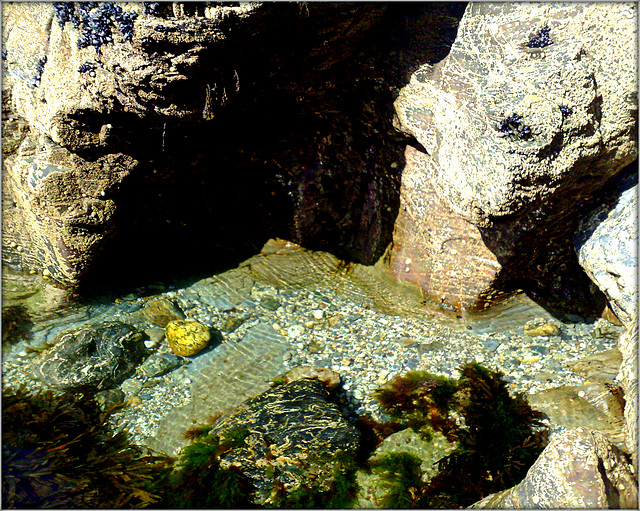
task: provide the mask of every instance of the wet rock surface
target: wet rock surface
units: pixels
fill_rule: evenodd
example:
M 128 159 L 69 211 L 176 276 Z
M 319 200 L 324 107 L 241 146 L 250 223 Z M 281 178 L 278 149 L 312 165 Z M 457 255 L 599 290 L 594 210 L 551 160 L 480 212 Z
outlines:
M 120 322 L 112 321 L 85 325 L 59 334 L 54 340 L 55 346 L 42 355 L 35 368 L 36 376 L 49 385 L 59 390 L 80 391 L 99 391 L 109 389 L 120 383 L 131 374 L 148 353 L 143 343 L 143 333 L 131 326 Z
M 577 427 L 553 439 L 531 468 L 523 481 L 513 488 L 489 496 L 471 507 L 477 509 L 529 509 L 552 508 L 560 509 L 571 508 L 576 509 L 595 508 L 636 508 L 638 504 L 637 478 L 630 470 L 624 455 L 601 434 Z
M 359 445 L 359 433 L 341 414 L 339 408 L 331 402 L 330 394 L 322 383 L 313 379 L 300 379 L 270 390 L 248 400 L 235 411 L 219 419 L 214 423 L 210 435 L 236 428 L 247 428 L 250 434 L 245 440 L 246 447 L 236 448 L 224 458 L 223 466 L 237 466 L 251 479 L 257 491 L 256 503 L 266 503 L 275 484 L 280 483 L 289 489 L 308 486 L 312 478 L 322 485 L 323 479 L 328 479 L 332 476 L 335 455 L 341 452 L 353 456 Z M 268 476 L 277 467 L 277 476 Z M 328 487 L 320 490 L 328 491 Z

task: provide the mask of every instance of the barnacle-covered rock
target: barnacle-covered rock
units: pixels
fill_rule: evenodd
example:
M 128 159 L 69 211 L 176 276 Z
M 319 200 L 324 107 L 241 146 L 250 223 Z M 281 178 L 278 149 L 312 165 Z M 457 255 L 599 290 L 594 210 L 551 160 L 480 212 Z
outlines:
M 388 253 L 388 269 L 397 280 L 422 288 L 427 300 L 458 310 L 481 309 L 517 287 L 565 312 L 587 315 L 603 308 L 604 298 L 584 275 L 573 252 L 573 238 L 579 219 L 606 196 L 603 186 L 637 158 L 637 87 L 635 42 L 637 8 L 636 4 L 562 4 L 550 9 L 546 4 L 526 3 L 513 4 L 481 2 L 468 4 L 449 54 L 437 63 L 428 62 L 416 69 L 395 102 L 399 128 L 420 142 L 407 147 L 401 192 L 401 205 L 395 225 L 393 246 Z
M 247 428 L 250 434 L 245 438 L 245 446 L 233 449 L 223 460 L 222 467 L 236 466 L 249 477 L 256 489 L 256 505 L 277 504 L 276 485 L 282 485 L 286 492 L 312 487 L 319 492 L 332 490 L 329 484 L 340 453 L 354 455 L 359 445 L 359 432 L 341 414 L 337 405 L 331 402 L 329 392 L 321 382 L 311 379 L 301 379 L 272 389 L 243 403 L 238 410 L 222 417 L 214 423 L 210 434 L 217 434 L 236 428 Z
M 35 362 L 34 372 L 36 376 L 50 386 L 60 390 L 77 391 L 100 391 L 112 388 L 132 374 L 137 366 L 148 353 L 144 345 L 144 334 L 132 326 L 116 321 L 107 321 L 98 323 L 84 325 L 59 334 L 54 340 L 55 346 L 44 352 Z
M 197 354 L 208 345 L 211 338 L 211 334 L 208 327 L 194 320 L 173 320 L 168 323 L 165 328 L 167 341 L 172 350 L 176 355 L 187 356 L 191 356 Z
M 637 480 L 622 452 L 599 433 L 582 428 L 578 428 L 566 432 L 554 438 L 528 472 L 523 481 L 514 487 L 488 496 L 470 507 L 474 509 L 588 509 L 619 508 L 636 509 L 638 505 L 638 491 Z

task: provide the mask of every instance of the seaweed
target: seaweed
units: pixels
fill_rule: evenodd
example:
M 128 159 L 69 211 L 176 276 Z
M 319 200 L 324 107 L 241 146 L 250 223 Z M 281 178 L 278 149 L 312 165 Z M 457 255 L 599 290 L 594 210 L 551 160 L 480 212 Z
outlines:
M 472 362 L 460 367 L 461 376 L 457 381 L 432 375 L 425 372 L 412 372 L 396 377 L 375 395 L 384 411 L 396 419 L 424 435 L 428 425 L 441 432 L 451 442 L 457 442 L 455 450 L 437 462 L 439 473 L 426 484 L 416 485 L 417 472 L 410 472 L 410 461 L 402 460 L 403 465 L 388 496 L 396 507 L 451 508 L 465 507 L 492 493 L 511 487 L 522 480 L 547 443 L 548 431 L 540 421 L 544 416 L 531 408 L 522 394 L 511 396 L 501 373 Z
M 426 425 L 430 425 L 451 440 L 455 438 L 456 424 L 449 416 L 452 399 L 458 389 L 455 380 L 431 374 L 425 371 L 410 371 L 402 375 L 396 376 L 382 388 L 376 390 L 374 396 L 384 411 L 390 416 L 406 426 L 410 427 L 427 439 L 429 435 Z
M 424 490 L 424 483 L 422 479 L 421 460 L 415 455 L 405 452 L 395 452 L 382 455 L 371 461 L 370 466 L 381 475 L 386 492 L 380 504 L 382 508 L 411 508 L 419 506 L 421 494 Z
M 146 507 L 162 500 L 163 483 L 171 470 L 172 458 L 146 455 L 141 448 L 130 443 L 124 432 L 113 434 L 105 423 L 108 413 L 102 413 L 94 400 L 65 393 L 57 395 L 49 391 L 32 394 L 19 387 L 17 391 L 7 387 L 3 391 L 3 418 L 2 505 L 7 508 L 39 508 L 43 507 L 92 508 Z
M 306 509 L 313 508 L 336 509 L 354 508 L 358 489 L 356 477 L 357 466 L 353 454 L 342 451 L 338 452 L 315 460 L 314 465 L 321 467 L 326 463 L 332 463 L 332 469 L 329 477 L 320 481 L 308 481 L 293 488 L 286 488 L 278 478 L 278 471 L 275 466 L 271 477 L 275 484 L 269 499 L 270 505 L 267 507 L 282 508 Z
M 223 436 L 209 435 L 193 442 L 184 449 L 178 462 L 178 467 L 169 477 L 169 485 L 170 489 L 167 493 L 166 506 L 178 508 L 217 508 L 250 507 L 255 489 L 248 478 L 244 475 L 238 467 L 232 466 L 228 468 L 221 467 L 221 462 L 225 455 L 233 449 L 244 445 L 244 441 L 249 433 L 244 427 L 225 432 Z

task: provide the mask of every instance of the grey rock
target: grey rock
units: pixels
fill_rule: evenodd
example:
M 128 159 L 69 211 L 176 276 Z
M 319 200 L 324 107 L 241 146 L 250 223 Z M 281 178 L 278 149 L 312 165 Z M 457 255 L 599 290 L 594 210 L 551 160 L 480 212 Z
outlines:
M 580 264 L 591 278 L 606 295 L 616 315 L 626 326 L 637 317 L 638 298 L 637 261 L 638 234 L 637 223 L 638 202 L 637 197 L 638 190 L 636 185 L 620 194 L 615 206 L 611 208 L 607 205 L 601 206 L 587 216 L 581 223 L 575 244 Z
M 626 437 L 626 447 L 631 454 L 636 476 L 638 473 L 638 324 L 637 318 L 621 335 L 617 344 L 622 356 L 622 360 L 619 373 L 615 379 L 622 385 L 624 393 L 625 404 L 624 409 L 624 426 Z
M 620 389 L 611 385 L 594 383 L 586 385 L 573 387 L 564 386 L 543 390 L 529 397 L 529 404 L 533 409 L 543 412 L 552 423 L 568 429 L 580 427 L 596 431 L 606 436 L 609 440 L 620 448 L 625 450 L 625 435 L 623 417 L 623 410 L 624 402 Z
M 245 446 L 233 449 L 223 460 L 222 466 L 235 466 L 250 478 L 257 491 L 255 504 L 268 506 L 270 494 L 277 480 L 291 490 L 298 488 L 316 487 L 321 492 L 329 489 L 322 484 L 331 479 L 335 464 L 335 455 L 339 452 L 354 455 L 359 445 L 359 432 L 341 414 L 337 405 L 331 401 L 330 393 L 320 381 L 312 379 L 301 379 L 272 389 L 246 401 L 238 409 L 215 422 L 210 434 L 216 434 L 236 428 L 247 428 L 250 434 L 245 440 Z M 270 467 L 278 467 L 277 476 L 270 476 Z
M 114 321 L 88 324 L 61 333 L 54 338 L 55 346 L 43 353 L 37 360 L 34 369 L 35 375 L 45 383 L 59 390 L 78 391 L 99 391 L 112 388 L 131 375 L 147 354 L 144 344 L 144 334 L 130 325 Z
M 99 406 L 102 411 L 106 411 L 107 409 L 112 408 L 121 404 L 124 403 L 125 397 L 126 397 L 125 392 L 119 389 L 110 389 L 108 390 L 102 391 L 95 394 L 95 399 Z
M 169 372 L 185 364 L 189 363 L 189 359 L 170 353 L 163 353 L 161 354 L 154 354 L 147 358 L 143 364 L 141 364 L 138 370 L 142 374 L 147 377 L 151 377 L 160 376 Z
M 638 509 L 638 492 L 637 481 L 622 452 L 599 433 L 582 428 L 577 428 L 556 436 L 550 443 L 530 469 L 522 482 L 512 488 L 489 496 L 469 507 L 476 509 L 590 509 L 619 508 Z

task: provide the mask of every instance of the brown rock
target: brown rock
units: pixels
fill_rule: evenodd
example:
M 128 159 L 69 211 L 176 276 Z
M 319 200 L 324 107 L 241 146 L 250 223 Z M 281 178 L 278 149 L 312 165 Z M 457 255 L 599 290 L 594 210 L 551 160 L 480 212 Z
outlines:
M 162 298 L 153 301 L 146 304 L 143 310 L 143 315 L 153 324 L 162 327 L 166 327 L 169 322 L 186 318 L 184 314 L 176 304 L 167 299 Z
M 638 474 L 638 324 L 636 319 L 621 335 L 618 342 L 618 347 L 622 356 L 622 361 L 619 372 L 616 379 L 622 386 L 624 393 L 625 404 L 624 411 L 624 426 L 626 437 L 626 446 L 632 457 L 636 475 Z
M 494 289 L 502 266 L 485 245 L 479 229 L 456 213 L 439 197 L 424 170 L 424 160 L 429 157 L 408 145 L 405 154 L 406 159 L 401 188 L 401 205 L 394 227 L 393 242 L 385 258 L 385 270 L 397 281 L 416 287 L 421 290 L 427 303 L 456 311 L 484 309 L 504 294 Z
M 600 434 L 583 428 L 578 428 L 566 432 L 554 438 L 528 472 L 524 480 L 513 488 L 489 496 L 469 507 L 476 509 L 587 509 L 621 508 L 637 509 L 638 503 L 638 491 L 636 478 L 621 451 Z

